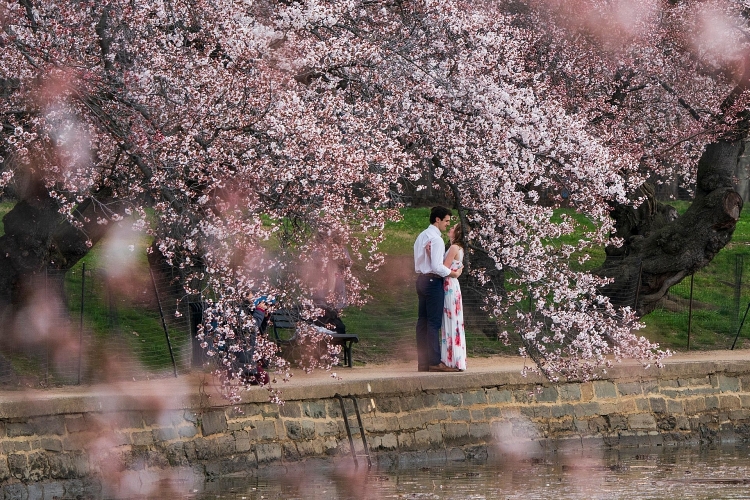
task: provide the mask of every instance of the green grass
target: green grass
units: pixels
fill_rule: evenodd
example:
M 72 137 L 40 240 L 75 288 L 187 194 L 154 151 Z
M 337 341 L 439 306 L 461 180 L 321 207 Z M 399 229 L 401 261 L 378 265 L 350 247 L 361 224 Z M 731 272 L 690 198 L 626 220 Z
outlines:
M 414 356 L 414 327 L 417 316 L 417 298 L 413 283 L 414 278 L 412 250 L 414 239 L 429 223 L 429 208 L 401 209 L 402 220 L 387 222 L 385 230 L 385 238 L 380 248 L 386 255 L 385 265 L 380 272 L 369 276 L 370 302 L 361 308 L 349 307 L 343 312 L 348 331 L 360 335 L 360 342 L 354 349 L 354 360 L 359 363 L 376 362 Z M 743 284 L 738 308 L 733 289 L 736 255 L 743 256 L 746 266 L 750 264 L 750 207 L 742 213 L 731 243 L 721 251 L 710 265 L 695 275 L 693 286 L 693 313 L 690 323 L 690 349 L 728 348 L 733 340 L 742 314 L 750 298 L 750 286 Z M 159 315 L 155 308 L 137 304 L 118 303 L 116 325 L 112 321 L 109 312 L 110 305 L 103 290 L 92 290 L 86 300 L 85 322 L 94 334 L 95 349 L 106 349 L 112 341 L 132 354 L 147 368 L 157 370 L 168 368 L 171 364 Z M 646 327 L 639 333 L 667 348 L 684 351 L 688 343 L 688 311 L 686 303 L 690 296 L 690 278 L 669 290 L 673 311 L 657 310 L 643 318 Z M 467 318 L 467 332 L 469 355 L 476 356 L 499 353 L 515 354 L 517 346 L 507 346 L 492 336 L 494 324 L 490 318 Z M 104 249 L 97 246 L 66 275 L 71 316 L 76 319 L 80 313 L 81 271 L 84 263 L 89 270 L 99 269 L 107 258 Z M 586 229 L 592 225 L 585 217 L 570 210 L 557 210 L 553 221 L 559 220 L 562 213 L 570 214 Z M 592 259 L 584 265 L 588 269 L 604 260 L 604 249 L 591 249 Z M 144 250 L 149 241 L 143 239 L 138 244 L 142 267 L 147 265 Z M 0 217 L 12 209 L 12 202 L 2 202 L 0 206 Z M 559 240 L 565 243 L 575 243 L 580 236 L 574 233 Z M 173 339 L 177 351 L 188 339 Z M 673 203 L 681 213 L 687 208 L 688 203 Z M 745 272 L 742 281 L 750 283 L 750 272 Z M 19 367 L 25 366 L 23 360 L 18 360 Z M 750 320 L 744 327 L 750 329 Z

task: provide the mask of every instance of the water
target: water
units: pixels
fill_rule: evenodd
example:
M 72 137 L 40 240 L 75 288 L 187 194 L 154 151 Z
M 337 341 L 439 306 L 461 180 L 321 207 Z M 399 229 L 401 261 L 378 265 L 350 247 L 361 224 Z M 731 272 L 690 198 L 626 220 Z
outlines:
M 226 479 L 207 483 L 200 492 L 195 491 L 186 497 L 198 500 L 308 500 L 461 499 L 586 499 L 750 499 L 750 448 L 747 444 L 728 447 L 691 448 L 679 447 L 618 450 L 600 450 L 543 456 L 504 456 L 496 460 L 480 462 L 443 462 L 387 470 L 346 467 L 321 466 L 295 467 L 288 469 L 275 468 L 257 471 L 253 477 Z

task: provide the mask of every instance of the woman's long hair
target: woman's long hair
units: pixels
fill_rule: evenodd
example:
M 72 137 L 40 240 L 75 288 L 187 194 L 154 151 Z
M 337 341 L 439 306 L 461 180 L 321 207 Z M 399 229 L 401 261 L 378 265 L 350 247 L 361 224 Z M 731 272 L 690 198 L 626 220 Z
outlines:
M 456 244 L 463 249 L 465 249 L 464 233 L 462 224 L 459 221 L 453 228 L 453 241 L 451 241 L 452 244 Z

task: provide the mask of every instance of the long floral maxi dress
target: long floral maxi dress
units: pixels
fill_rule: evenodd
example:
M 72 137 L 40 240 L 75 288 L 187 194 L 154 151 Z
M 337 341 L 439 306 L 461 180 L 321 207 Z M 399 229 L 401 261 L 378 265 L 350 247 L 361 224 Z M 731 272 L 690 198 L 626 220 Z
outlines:
M 441 338 L 441 359 L 445 366 L 466 370 L 466 349 L 462 302 L 462 296 L 458 279 L 449 277 L 444 279 L 445 296 Z M 458 256 L 458 260 L 454 260 L 451 265 L 452 270 L 457 270 L 463 259 L 463 250 Z

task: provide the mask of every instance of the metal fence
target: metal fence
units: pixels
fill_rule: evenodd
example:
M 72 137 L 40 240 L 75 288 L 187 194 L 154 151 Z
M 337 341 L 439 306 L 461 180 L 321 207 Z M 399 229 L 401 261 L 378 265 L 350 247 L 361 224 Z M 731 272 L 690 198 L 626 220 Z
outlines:
M 181 286 L 171 268 L 166 266 L 120 276 L 80 264 L 66 273 L 48 271 L 37 276 L 25 286 L 35 294 L 28 312 L 17 310 L 15 326 L 6 329 L 6 337 L 0 349 L 0 382 L 5 386 L 47 386 L 171 376 L 190 370 L 193 360 L 190 305 L 186 299 L 179 301 Z
M 750 263 L 743 253 L 729 249 L 720 252 L 708 266 L 677 284 L 671 287 L 665 298 L 661 300 L 656 310 L 644 318 L 649 330 L 661 333 L 664 342 L 678 349 L 727 349 L 740 348 L 745 340 L 750 336 L 750 325 L 746 320 L 750 306 L 750 285 L 747 267 Z

